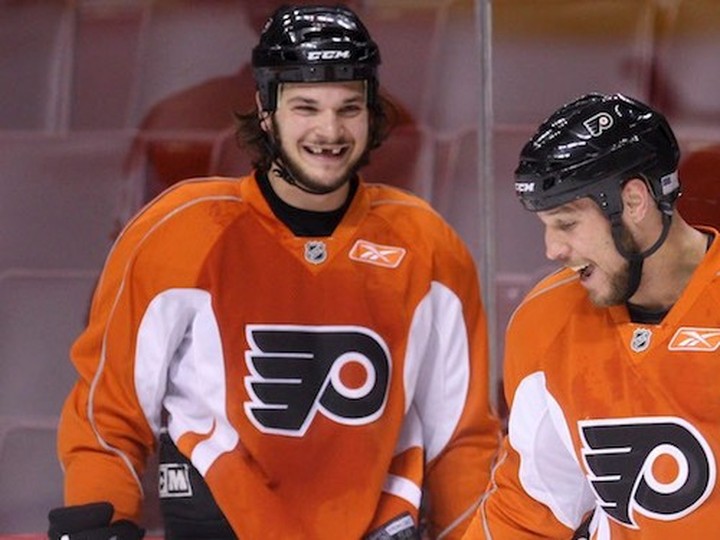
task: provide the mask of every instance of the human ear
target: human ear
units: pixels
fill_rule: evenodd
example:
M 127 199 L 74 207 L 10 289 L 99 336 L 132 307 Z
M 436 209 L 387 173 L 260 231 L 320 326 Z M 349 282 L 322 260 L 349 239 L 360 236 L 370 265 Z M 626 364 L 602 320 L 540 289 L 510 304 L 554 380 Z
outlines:
M 624 212 L 631 221 L 638 222 L 644 218 L 653 203 L 653 198 L 646 183 L 641 178 L 632 178 L 624 184 L 621 195 L 622 197 Z
M 267 133 L 271 131 L 272 126 L 270 120 L 271 113 L 263 110 L 262 104 L 260 98 L 259 92 L 256 92 L 255 95 L 256 108 L 258 112 L 258 117 L 261 129 Z

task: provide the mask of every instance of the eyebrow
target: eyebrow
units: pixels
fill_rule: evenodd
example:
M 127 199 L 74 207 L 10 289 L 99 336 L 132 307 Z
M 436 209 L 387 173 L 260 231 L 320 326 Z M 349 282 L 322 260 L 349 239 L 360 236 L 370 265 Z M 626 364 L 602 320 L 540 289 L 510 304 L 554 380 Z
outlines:
M 303 96 L 293 96 L 286 101 L 289 103 L 296 103 L 298 102 L 308 104 L 315 104 L 319 103 L 319 100 Z M 342 102 L 342 104 L 350 104 L 364 101 L 364 95 L 358 93 L 358 95 L 346 98 Z
M 311 104 L 313 103 L 317 103 L 317 100 L 311 98 L 307 98 L 302 96 L 297 96 L 287 99 L 288 103 L 299 102 Z
M 562 205 L 545 211 L 544 214 L 548 216 L 556 216 L 560 214 L 567 214 L 572 213 L 576 210 L 570 208 L 566 205 Z

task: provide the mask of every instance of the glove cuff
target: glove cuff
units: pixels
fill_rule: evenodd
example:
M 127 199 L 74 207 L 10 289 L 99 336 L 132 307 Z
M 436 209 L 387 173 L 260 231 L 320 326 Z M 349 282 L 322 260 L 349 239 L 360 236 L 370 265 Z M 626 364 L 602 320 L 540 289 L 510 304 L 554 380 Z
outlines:
M 48 538 L 52 540 L 109 540 L 113 538 L 117 540 L 141 540 L 144 536 L 145 531 L 129 520 L 120 520 L 110 524 L 114 510 L 112 504 L 108 502 L 100 502 L 81 505 L 57 508 L 50 511 L 48 517 L 49 521 Z

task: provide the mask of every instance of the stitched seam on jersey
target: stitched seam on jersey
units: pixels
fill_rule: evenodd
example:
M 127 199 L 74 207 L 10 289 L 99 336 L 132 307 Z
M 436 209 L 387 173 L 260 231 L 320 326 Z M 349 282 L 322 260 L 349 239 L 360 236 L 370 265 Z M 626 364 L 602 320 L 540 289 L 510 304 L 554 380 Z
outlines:
M 381 199 L 379 200 L 371 201 L 370 204 L 371 207 L 375 207 L 385 205 L 397 205 L 410 207 L 415 208 L 426 211 L 436 216 L 441 217 L 441 216 L 436 210 L 431 207 L 426 206 L 415 202 L 407 201 L 402 201 L 390 199 Z
M 454 529 L 467 518 L 472 516 L 477 508 L 478 508 L 482 501 L 483 497 L 482 496 L 467 508 L 454 520 L 444 529 L 438 534 L 436 540 L 441 540 L 453 532 Z
M 540 296 L 557 288 L 565 285 L 579 279 L 577 274 L 570 275 L 571 276 L 551 285 L 546 286 L 539 290 L 531 294 L 527 297 L 523 303 L 528 302 Z
M 153 206 L 155 202 L 168 193 L 173 192 L 185 185 L 214 182 L 221 183 L 238 183 L 241 181 L 237 179 L 224 179 L 221 177 L 206 177 L 198 178 L 184 180 L 176 183 L 170 188 L 157 196 L 144 205 L 136 215 L 126 224 L 118 237 L 118 241 L 122 237 L 124 233 L 129 227 L 131 225 L 141 217 Z M 214 195 L 212 196 L 201 197 L 201 199 L 205 199 L 219 197 L 230 197 L 235 198 L 239 201 L 243 199 L 236 195 L 226 195 L 222 196 Z M 177 208 L 178 209 L 185 205 L 186 203 Z
M 483 530 L 487 540 L 492 540 L 493 537 L 489 527 L 489 524 L 486 513 L 486 502 L 493 493 L 497 491 L 498 487 L 496 482 L 495 475 L 500 466 L 504 463 L 508 456 L 508 452 L 504 450 L 496 463 L 492 468 L 491 475 L 491 487 L 482 497 L 480 503 L 480 511 L 482 518 L 482 522 Z
M 128 259 L 123 272 L 123 276 L 115 296 L 108 318 L 108 322 L 104 330 L 98 367 L 89 389 L 87 411 L 89 423 L 101 447 L 119 457 L 131 473 L 139 489 L 141 495 L 145 496 L 141 481 L 130 460 L 126 453 L 119 449 L 112 446 L 104 440 L 96 424 L 93 409 L 95 393 L 106 363 L 107 340 L 110 323 L 114 317 L 119 300 L 124 289 L 128 272 L 132 262 L 143 244 L 160 226 L 179 213 L 197 204 L 210 201 L 223 200 L 242 202 L 242 198 L 232 195 L 225 195 L 221 196 L 211 196 L 203 197 L 189 201 L 175 208 L 160 219 L 149 229 L 136 245 Z
M 542 295 L 547 293 L 559 287 L 562 287 L 579 279 L 577 275 L 573 275 L 567 278 L 566 278 L 561 281 L 545 287 L 533 293 L 530 293 L 516 308 L 511 315 L 507 324 L 509 326 L 512 322 L 517 312 L 526 304 Z
M 223 177 L 202 177 L 189 179 L 178 182 L 154 198 L 143 206 L 135 215 L 135 216 L 126 223 L 111 246 L 105 261 L 109 259 L 115 248 L 132 224 L 139 220 L 141 216 L 144 216 L 155 201 L 159 199 L 169 192 L 173 192 L 181 187 L 181 186 L 206 182 L 231 183 L 239 183 L 241 179 L 226 179 Z M 235 200 L 242 202 L 242 197 L 235 195 L 225 195 L 221 196 L 213 195 L 199 198 L 192 201 L 209 199 L 210 200 L 226 198 Z M 159 221 L 161 221 L 176 210 L 183 208 L 187 203 L 184 204 L 174 209 L 168 214 Z M 101 287 L 104 275 L 101 273 L 97 288 Z
M 490 492 L 495 490 L 496 486 L 494 479 L 494 473 L 500 462 L 505 460 L 507 453 L 503 453 L 501 449 L 503 438 L 501 434 L 497 434 L 496 449 L 492 462 L 491 471 L 491 478 L 493 486 L 492 490 L 483 491 L 478 499 L 465 510 L 459 517 L 454 520 L 443 530 L 437 535 L 437 540 L 440 540 L 452 532 L 464 520 L 470 515 L 472 523 L 472 517 L 475 513 L 484 503 Z M 486 535 L 489 539 L 489 532 L 486 531 Z M 482 521 L 484 527 L 484 511 Z

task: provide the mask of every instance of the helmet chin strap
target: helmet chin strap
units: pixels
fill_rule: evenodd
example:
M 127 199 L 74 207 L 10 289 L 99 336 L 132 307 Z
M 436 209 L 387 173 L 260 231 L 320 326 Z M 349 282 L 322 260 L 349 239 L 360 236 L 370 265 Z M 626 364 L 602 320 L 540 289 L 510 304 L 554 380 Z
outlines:
M 612 235 L 616 248 L 622 256 L 629 261 L 629 277 L 628 286 L 622 301 L 626 302 L 635 294 L 640 284 L 644 260 L 653 254 L 659 249 L 666 239 L 670 228 L 672 213 L 662 212 L 662 223 L 663 227 L 660 236 L 652 246 L 643 252 L 637 253 L 628 251 L 624 245 L 622 239 L 622 234 L 624 226 L 621 220 L 621 213 L 619 212 L 610 216 L 611 228 Z
M 322 195 L 330 193 L 339 188 L 327 189 L 314 189 L 299 181 L 289 168 L 282 162 L 282 158 L 279 146 L 273 136 L 268 132 L 266 137 L 263 137 L 263 143 L 271 158 L 271 163 L 270 170 L 289 184 L 307 193 L 315 195 Z
M 270 133 L 266 131 L 266 137 L 263 137 L 263 143 L 271 159 L 270 170 L 289 184 L 309 194 L 316 195 L 325 195 L 334 192 L 343 186 L 316 189 L 308 186 L 294 174 L 291 167 L 283 163 L 282 153 L 275 137 Z M 366 147 L 365 152 L 349 172 L 348 179 L 352 178 L 356 174 L 358 169 L 366 162 L 368 154 L 370 150 Z
M 293 175 L 292 171 L 279 160 L 274 160 L 270 170 L 289 184 L 307 193 L 315 195 L 322 195 L 330 193 L 339 188 L 323 189 L 314 189 L 307 186 L 301 182 Z

